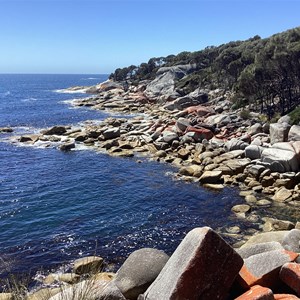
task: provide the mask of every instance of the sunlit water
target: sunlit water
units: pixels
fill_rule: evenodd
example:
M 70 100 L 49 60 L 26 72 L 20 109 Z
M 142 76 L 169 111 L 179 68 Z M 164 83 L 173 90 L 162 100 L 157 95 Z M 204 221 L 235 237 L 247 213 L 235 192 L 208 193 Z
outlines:
M 195 227 L 202 226 L 209 226 L 216 229 L 235 225 L 240 222 L 231 213 L 232 205 L 244 203 L 234 188 L 226 188 L 221 192 L 213 192 L 202 188 L 197 184 L 173 180 L 172 174 L 175 170 L 168 165 L 152 162 L 139 158 L 116 158 L 90 151 L 72 151 L 67 153 L 54 149 L 41 149 L 12 145 L 2 141 L 0 145 L 0 224 L 1 228 L 0 241 L 0 263 L 2 276 L 8 272 L 26 272 L 53 268 L 83 256 L 94 254 L 101 255 L 108 263 L 119 264 L 133 250 L 143 247 L 154 247 L 172 253 L 186 232 Z M 107 114 L 83 108 L 73 109 L 64 101 L 87 96 L 82 94 L 70 94 L 54 92 L 67 87 L 78 85 L 92 85 L 107 79 L 106 75 L 0 75 L 0 127 L 11 126 L 17 131 L 35 130 L 45 127 L 60 124 L 74 124 L 89 119 L 102 120 Z M 239 226 L 250 226 L 247 222 Z

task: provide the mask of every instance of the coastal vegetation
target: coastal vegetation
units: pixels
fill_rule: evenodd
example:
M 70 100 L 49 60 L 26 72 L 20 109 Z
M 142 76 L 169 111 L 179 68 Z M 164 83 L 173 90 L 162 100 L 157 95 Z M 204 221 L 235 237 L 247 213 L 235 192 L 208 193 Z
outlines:
M 234 41 L 218 46 L 210 46 L 200 51 L 192 52 L 185 51 L 178 54 L 165 57 L 154 57 L 147 62 L 137 66 L 132 65 L 128 67 L 116 69 L 109 77 L 117 81 L 125 81 L 136 85 L 145 80 L 153 80 L 159 68 L 190 64 L 196 65 L 193 72 L 176 81 L 176 88 L 181 95 L 186 95 L 199 87 L 209 89 L 221 88 L 234 94 L 232 100 L 235 108 L 250 106 L 252 111 L 258 111 L 267 115 L 270 119 L 277 113 L 283 115 L 294 110 L 299 103 L 300 95 L 300 27 L 292 29 L 263 39 L 257 35 L 245 41 Z

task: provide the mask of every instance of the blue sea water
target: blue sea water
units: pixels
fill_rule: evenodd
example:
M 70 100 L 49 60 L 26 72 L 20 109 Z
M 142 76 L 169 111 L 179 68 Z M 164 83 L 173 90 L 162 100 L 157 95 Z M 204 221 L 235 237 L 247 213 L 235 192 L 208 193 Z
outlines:
M 231 206 L 243 202 L 235 189 L 226 188 L 220 193 L 200 188 L 198 184 L 174 181 L 171 175 L 174 170 L 171 166 L 142 159 L 142 164 L 135 158 L 116 158 L 90 151 L 80 151 L 62 152 L 56 149 L 41 149 L 13 145 L 5 141 L 6 134 L 1 134 L 0 141 L 0 275 L 4 276 L 7 272 L 34 272 L 41 268 L 47 270 L 81 257 L 95 254 L 104 257 L 107 263 L 120 264 L 133 250 L 143 247 L 153 247 L 164 250 L 170 254 L 189 230 L 199 226 L 209 226 L 215 229 L 234 225 L 238 222 L 231 212 Z M 33 131 L 45 127 L 60 124 L 74 124 L 87 120 L 100 120 L 106 117 L 105 113 L 84 108 L 73 109 L 65 101 L 70 99 L 86 97 L 86 94 L 69 94 L 57 92 L 58 90 L 77 85 L 92 85 L 107 79 L 107 75 L 0 75 L 0 127 L 11 126 L 17 131 Z

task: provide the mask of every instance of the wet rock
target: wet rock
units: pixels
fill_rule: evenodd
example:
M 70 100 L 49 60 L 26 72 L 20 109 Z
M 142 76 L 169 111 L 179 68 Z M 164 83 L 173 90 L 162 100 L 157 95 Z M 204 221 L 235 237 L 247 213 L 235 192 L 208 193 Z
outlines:
M 270 124 L 270 140 L 271 144 L 277 143 L 280 142 L 287 142 L 288 138 L 288 133 L 291 127 L 289 124 L 285 123 L 274 123 Z
M 207 183 L 202 185 L 204 186 L 203 187 L 214 190 L 219 191 L 223 189 L 224 189 L 224 185 L 222 184 L 211 184 Z
M 62 151 L 69 151 L 74 148 L 75 148 L 75 142 L 73 141 L 71 142 L 67 142 L 59 146 L 59 149 Z
M 207 183 L 212 184 L 216 184 L 221 182 L 222 171 L 205 171 L 202 175 L 199 180 L 202 184 Z
M 47 135 L 62 135 L 67 132 L 67 130 L 65 126 L 56 126 L 52 127 L 52 128 L 41 131 L 42 134 Z
M 173 254 L 159 275 L 143 296 L 138 299 L 154 300 L 161 299 L 185 299 L 194 300 L 199 299 L 199 294 L 204 299 L 226 299 L 229 290 L 235 278 L 243 263 L 243 261 L 240 257 L 219 235 L 209 228 L 205 227 L 201 228 L 196 228 L 189 232 Z
M 249 205 L 245 204 L 238 204 L 240 205 L 236 205 L 231 208 L 231 210 L 235 213 L 247 213 L 251 211 L 251 207 Z
M 102 133 L 105 140 L 113 139 L 116 138 L 120 137 L 120 128 L 116 127 L 112 127 L 114 128 L 109 128 L 107 129 Z
M 84 257 L 76 260 L 74 261 L 74 265 L 73 269 L 74 273 L 81 275 L 81 274 L 94 273 L 99 272 L 100 268 L 101 269 L 103 262 L 103 258 L 96 256 L 87 256 L 89 257 Z
M 38 141 L 40 136 L 38 135 L 24 135 L 19 138 L 19 142 L 23 143 L 27 142 L 31 142 L 34 143 Z
M 115 283 L 122 293 L 127 299 L 136 299 L 138 295 L 144 293 L 146 290 L 159 274 L 170 257 L 163 252 L 156 249 L 144 248 L 145 249 L 140 249 L 131 253 L 122 266 L 118 271 L 116 276 L 114 280 Z
M 281 202 L 285 202 L 291 200 L 292 195 L 292 191 L 285 188 L 286 187 L 282 187 L 278 189 L 275 194 L 272 198 L 274 201 Z
M 0 133 L 9 133 L 13 132 L 13 129 L 9 127 L 0 127 Z
M 286 230 L 290 230 L 294 228 L 295 226 L 295 224 L 289 221 L 283 220 L 274 219 L 274 218 L 265 217 L 263 219 L 265 223 L 263 227 L 263 231 L 271 231 Z

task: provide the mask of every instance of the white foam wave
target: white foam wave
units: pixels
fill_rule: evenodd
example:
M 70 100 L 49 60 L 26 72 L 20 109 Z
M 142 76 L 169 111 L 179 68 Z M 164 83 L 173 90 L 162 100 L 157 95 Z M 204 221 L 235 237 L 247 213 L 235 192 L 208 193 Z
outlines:
M 1 92 L 0 95 L 1 98 L 4 98 L 10 95 L 12 93 L 9 91 L 5 91 L 7 92 Z
M 92 77 L 88 77 L 90 78 L 82 78 L 82 80 L 100 80 L 100 78 Z
M 67 94 L 71 94 L 86 93 L 87 88 L 83 88 L 81 89 L 72 90 L 68 89 L 60 89 L 54 90 L 54 92 L 59 93 Z
M 21 102 L 31 102 L 39 100 L 36 98 L 30 97 L 32 98 L 26 98 L 21 100 Z

